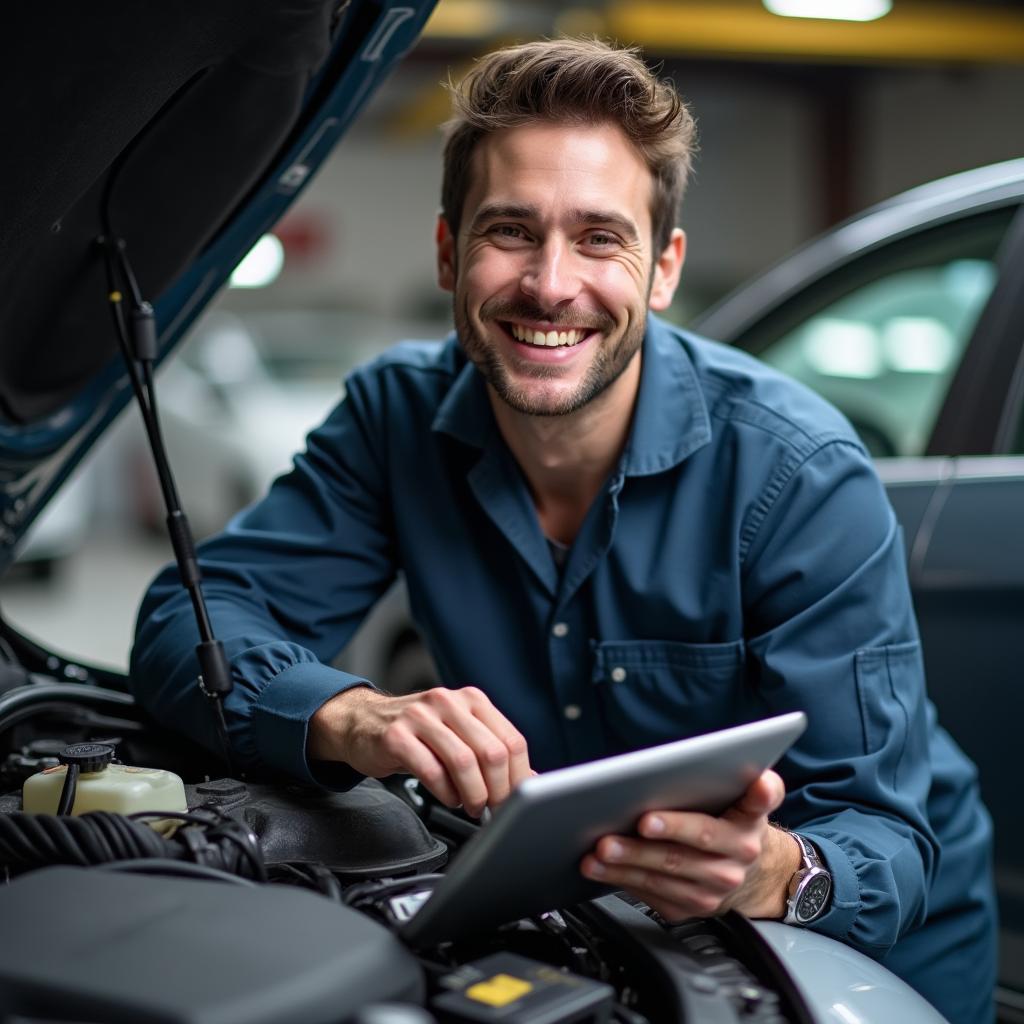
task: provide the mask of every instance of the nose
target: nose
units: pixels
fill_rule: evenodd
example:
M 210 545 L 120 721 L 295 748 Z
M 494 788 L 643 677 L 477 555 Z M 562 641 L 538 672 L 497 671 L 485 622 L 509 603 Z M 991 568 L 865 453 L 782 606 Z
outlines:
M 521 290 L 543 308 L 549 310 L 568 304 L 576 299 L 581 289 L 580 277 L 575 267 L 573 254 L 564 241 L 556 237 L 549 237 L 543 244 L 532 249 L 521 277 Z

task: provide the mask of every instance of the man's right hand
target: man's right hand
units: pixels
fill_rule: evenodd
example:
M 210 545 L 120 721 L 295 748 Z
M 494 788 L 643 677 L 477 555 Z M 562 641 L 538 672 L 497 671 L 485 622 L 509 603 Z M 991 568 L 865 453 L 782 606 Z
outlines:
M 530 767 L 525 739 L 478 688 L 468 687 L 456 690 L 438 688 L 402 697 L 389 697 L 362 685 L 345 691 L 323 704 L 311 718 L 307 750 L 310 759 L 342 761 L 368 777 L 381 777 L 398 772 L 414 774 L 442 803 L 452 807 L 462 805 L 470 815 L 479 816 L 485 807 L 498 806 L 522 780 L 534 774 Z

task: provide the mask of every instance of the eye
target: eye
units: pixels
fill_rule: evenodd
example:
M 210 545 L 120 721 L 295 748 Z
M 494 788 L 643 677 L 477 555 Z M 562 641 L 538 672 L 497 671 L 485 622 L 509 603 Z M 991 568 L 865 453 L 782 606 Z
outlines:
M 488 234 L 502 241 L 514 242 L 527 240 L 528 236 L 524 229 L 518 225 L 512 224 L 498 224 L 491 226 L 488 230 Z
M 599 251 L 607 251 L 618 247 L 621 243 L 619 238 L 615 235 L 606 231 L 595 231 L 588 234 L 584 240 L 584 244 L 592 250 Z

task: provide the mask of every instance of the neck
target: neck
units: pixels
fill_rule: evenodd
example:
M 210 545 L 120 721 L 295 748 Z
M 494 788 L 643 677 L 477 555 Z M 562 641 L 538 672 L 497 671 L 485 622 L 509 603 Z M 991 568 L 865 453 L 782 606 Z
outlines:
M 579 530 L 590 506 L 619 460 L 627 439 L 639 388 L 641 357 L 639 351 L 622 374 L 597 398 L 572 414 L 548 417 L 532 416 L 518 412 L 503 402 L 492 389 L 488 388 L 490 400 L 500 432 L 527 479 L 541 526 L 546 536 L 565 544 L 571 544 Z

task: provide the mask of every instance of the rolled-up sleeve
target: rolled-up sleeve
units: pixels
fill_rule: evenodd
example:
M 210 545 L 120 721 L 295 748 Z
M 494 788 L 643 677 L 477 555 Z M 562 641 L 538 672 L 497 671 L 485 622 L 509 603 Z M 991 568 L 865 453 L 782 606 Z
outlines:
M 383 473 L 373 441 L 373 424 L 358 381 L 350 381 L 348 395 L 321 427 L 308 436 L 306 450 L 295 458 L 293 470 L 276 481 L 264 499 L 233 519 L 223 533 L 199 546 L 203 593 L 216 636 L 226 647 L 234 689 L 224 704 L 233 754 L 240 768 L 281 770 L 295 778 L 341 787 L 358 778 L 343 766 L 312 765 L 305 755 L 308 720 L 324 702 L 343 690 L 370 682 L 328 666 L 355 631 L 365 614 L 395 578 L 395 562 Z M 195 646 L 199 639 L 191 602 L 174 567 L 166 567 L 151 586 L 140 609 L 129 672 L 137 699 L 156 719 L 217 751 L 219 746 L 208 702 L 198 687 Z
M 938 847 L 925 810 L 931 781 L 923 663 L 907 580 L 901 533 L 876 475 L 865 453 L 851 441 L 835 440 L 784 461 L 745 523 L 744 595 L 755 683 L 773 713 L 800 708 L 808 714 L 809 729 L 778 766 L 787 784 L 787 797 L 777 816 L 781 823 L 804 834 L 818 846 L 834 877 L 832 909 L 813 927 L 881 958 L 904 933 L 925 921 L 928 889 L 937 864 Z

